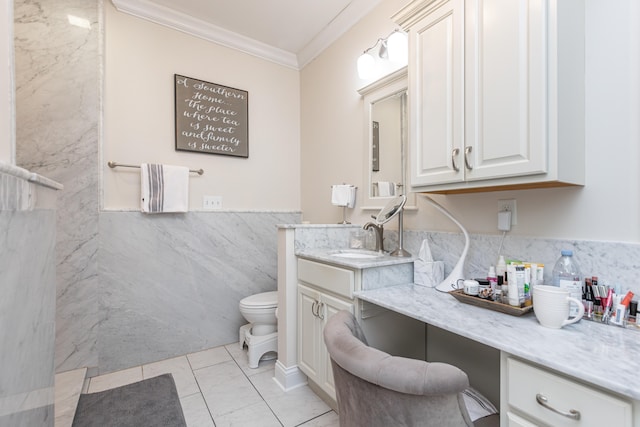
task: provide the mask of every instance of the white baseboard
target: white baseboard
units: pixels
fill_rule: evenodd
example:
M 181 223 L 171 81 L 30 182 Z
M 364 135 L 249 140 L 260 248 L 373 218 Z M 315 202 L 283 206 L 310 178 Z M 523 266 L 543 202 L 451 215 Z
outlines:
M 275 365 L 274 374 L 274 380 L 285 392 L 307 384 L 307 376 L 295 365 L 291 367 L 286 367 L 278 360 Z

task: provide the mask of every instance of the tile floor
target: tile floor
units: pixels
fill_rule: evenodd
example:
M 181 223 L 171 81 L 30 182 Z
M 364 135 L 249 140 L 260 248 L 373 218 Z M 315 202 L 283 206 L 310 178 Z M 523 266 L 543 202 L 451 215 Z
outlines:
M 85 380 L 85 368 L 56 375 L 56 406 L 55 427 L 70 427 L 80 391 L 87 393 L 101 391 L 166 373 L 172 373 L 188 427 L 224 427 L 228 426 L 255 427 L 283 426 L 326 427 L 339 426 L 337 414 L 305 385 L 285 393 L 273 379 L 275 360 L 261 362 L 257 369 L 248 368 L 246 349 L 241 349 L 236 343 L 95 377 Z

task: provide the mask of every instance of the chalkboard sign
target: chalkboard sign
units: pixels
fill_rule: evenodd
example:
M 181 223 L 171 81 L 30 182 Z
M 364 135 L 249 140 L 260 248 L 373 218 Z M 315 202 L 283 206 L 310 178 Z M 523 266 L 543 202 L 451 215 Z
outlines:
M 248 92 L 175 74 L 175 112 L 176 150 L 189 151 L 243 157 L 248 158 Z

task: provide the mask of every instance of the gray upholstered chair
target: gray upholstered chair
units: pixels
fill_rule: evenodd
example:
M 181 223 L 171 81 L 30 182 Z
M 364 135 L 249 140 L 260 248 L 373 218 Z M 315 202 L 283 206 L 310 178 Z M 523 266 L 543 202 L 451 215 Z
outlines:
M 437 427 L 480 426 L 499 426 L 499 416 L 494 414 L 472 422 L 462 393 L 469 387 L 467 374 L 450 364 L 430 362 L 393 356 L 368 346 L 363 332 L 353 315 L 347 311 L 341 311 L 330 318 L 324 330 L 324 338 L 331 360 L 336 391 L 340 423 L 342 427 L 432 426 Z

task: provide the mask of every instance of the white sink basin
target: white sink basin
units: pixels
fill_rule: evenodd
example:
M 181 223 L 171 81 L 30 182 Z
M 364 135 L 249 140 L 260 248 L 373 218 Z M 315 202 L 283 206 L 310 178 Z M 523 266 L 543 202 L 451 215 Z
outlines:
M 341 250 L 330 254 L 331 256 L 343 258 L 358 259 L 372 259 L 381 257 L 385 254 L 373 251 L 361 250 Z

